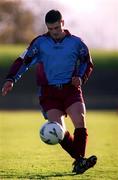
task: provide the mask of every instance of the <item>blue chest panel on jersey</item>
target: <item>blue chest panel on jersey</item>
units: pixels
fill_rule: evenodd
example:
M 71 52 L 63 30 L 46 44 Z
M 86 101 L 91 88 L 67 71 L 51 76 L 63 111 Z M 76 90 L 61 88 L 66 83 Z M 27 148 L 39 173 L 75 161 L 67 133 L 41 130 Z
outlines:
M 79 46 L 78 39 L 76 42 L 75 38 L 66 37 L 60 42 L 54 42 L 54 40 L 50 37 L 46 37 L 44 36 L 37 41 L 37 44 L 36 44 L 39 50 L 39 55 L 38 60 L 42 62 L 43 62 L 45 71 L 49 84 L 67 83 L 71 78 L 77 61 L 79 57 Z

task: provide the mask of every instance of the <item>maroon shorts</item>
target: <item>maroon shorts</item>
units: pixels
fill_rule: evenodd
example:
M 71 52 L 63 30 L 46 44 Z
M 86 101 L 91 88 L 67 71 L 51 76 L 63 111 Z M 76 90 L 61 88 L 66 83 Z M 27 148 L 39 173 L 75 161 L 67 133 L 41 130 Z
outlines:
M 50 85 L 46 86 L 43 86 L 41 90 L 41 94 L 42 94 L 39 99 L 40 100 L 40 104 L 44 111 L 44 112 L 48 112 L 46 111 L 53 109 L 58 109 L 64 112 L 64 115 L 66 110 L 70 105 L 71 105 L 76 102 L 80 102 L 84 103 L 83 97 L 82 94 L 81 88 L 78 88 L 78 89 L 72 85 L 65 85 L 62 87 L 58 87 Z

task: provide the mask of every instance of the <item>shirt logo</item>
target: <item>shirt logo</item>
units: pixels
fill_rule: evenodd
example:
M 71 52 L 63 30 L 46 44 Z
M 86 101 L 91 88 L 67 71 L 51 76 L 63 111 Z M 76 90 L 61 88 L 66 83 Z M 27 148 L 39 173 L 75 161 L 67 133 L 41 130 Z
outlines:
M 53 48 L 58 49 L 63 49 L 63 46 L 59 44 L 57 44 L 53 46 Z
M 87 54 L 87 52 L 85 48 L 81 48 L 83 49 L 80 49 L 80 55 L 82 56 Z
M 37 54 L 38 50 L 36 47 L 32 50 L 33 55 Z

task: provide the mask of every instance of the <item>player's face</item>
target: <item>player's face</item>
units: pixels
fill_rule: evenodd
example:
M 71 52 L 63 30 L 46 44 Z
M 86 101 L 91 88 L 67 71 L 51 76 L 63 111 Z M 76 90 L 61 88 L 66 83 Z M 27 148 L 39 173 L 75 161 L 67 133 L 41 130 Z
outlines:
M 62 29 L 64 22 L 62 20 L 60 21 L 58 21 L 54 23 L 50 23 L 52 24 L 48 23 L 46 24 L 48 29 L 49 34 L 50 32 L 51 37 L 55 39 L 56 40 L 57 38 L 57 40 L 62 38 L 63 36 L 63 27 Z

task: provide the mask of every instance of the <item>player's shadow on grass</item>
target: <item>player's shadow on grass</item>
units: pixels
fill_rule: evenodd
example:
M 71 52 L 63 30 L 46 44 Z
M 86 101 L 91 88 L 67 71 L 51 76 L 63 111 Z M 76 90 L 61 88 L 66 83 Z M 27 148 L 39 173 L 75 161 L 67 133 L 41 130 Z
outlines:
M 36 174 L 30 175 L 32 174 L 27 174 L 26 178 L 31 179 L 40 179 L 41 180 L 46 179 L 50 178 L 48 179 L 52 178 L 61 177 L 68 176 L 72 176 L 76 175 L 71 172 L 62 172 L 64 173 L 59 172 L 55 173 L 55 171 L 53 175 L 53 173 L 48 175 L 49 174 L 44 174 L 38 173 L 40 174 Z

